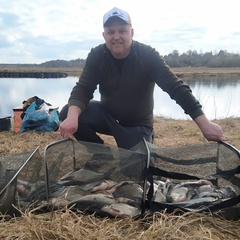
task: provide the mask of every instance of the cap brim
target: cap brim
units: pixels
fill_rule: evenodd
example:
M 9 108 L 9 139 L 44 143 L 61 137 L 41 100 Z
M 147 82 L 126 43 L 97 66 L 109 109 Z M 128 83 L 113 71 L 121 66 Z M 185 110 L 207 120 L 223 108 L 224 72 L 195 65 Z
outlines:
M 116 16 L 112 16 L 114 17 L 110 17 L 104 24 L 104 27 L 108 27 L 111 23 L 115 22 L 119 22 L 126 25 L 129 24 L 129 23 L 123 20 L 123 19 Z

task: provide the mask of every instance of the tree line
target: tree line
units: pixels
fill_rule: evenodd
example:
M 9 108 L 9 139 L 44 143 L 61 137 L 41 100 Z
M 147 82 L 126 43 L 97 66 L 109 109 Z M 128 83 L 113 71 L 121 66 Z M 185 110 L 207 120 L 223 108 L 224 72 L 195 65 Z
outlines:
M 77 58 L 79 59 L 72 60 L 66 61 L 68 60 L 53 60 L 45 62 L 40 64 L 41 67 L 53 67 L 51 68 L 58 67 L 83 67 L 85 64 L 85 59 L 83 59 Z
M 240 55 L 235 53 L 229 53 L 225 50 L 221 50 L 218 52 L 213 53 L 212 51 L 203 53 L 201 52 L 199 53 L 195 50 L 189 50 L 185 53 L 179 54 L 179 50 L 175 50 L 167 55 L 162 56 L 163 58 L 170 67 L 202 67 L 217 68 L 240 67 Z M 40 64 L 41 66 L 46 67 L 83 67 L 85 64 L 85 59 L 78 59 L 69 61 L 63 60 L 54 60 L 50 61 Z
M 174 50 L 170 54 L 163 56 L 163 57 L 167 64 L 171 67 L 202 67 L 217 68 L 240 67 L 240 55 L 235 53 L 229 53 L 225 50 L 221 50 L 217 53 L 213 53 L 212 51 L 204 53 L 200 52 L 199 54 L 196 50 L 189 50 L 185 53 L 179 54 L 178 50 Z
M 179 50 L 175 50 L 173 51 L 167 55 L 162 56 L 163 58 L 170 67 L 202 67 L 217 68 L 240 67 L 240 54 L 236 53 L 230 53 L 225 50 L 220 50 L 219 52 L 215 52 L 213 53 L 212 51 L 203 53 L 201 52 L 199 53 L 195 50 L 189 50 L 185 53 L 179 54 Z M 85 59 L 76 59 L 78 60 L 65 61 L 61 60 L 57 61 L 54 61 L 56 65 L 65 64 L 68 66 L 78 66 L 83 67 L 85 63 Z
M 203 53 L 202 54 L 201 50 L 199 54 L 196 50 L 189 50 L 185 53 L 179 54 L 179 50 L 174 50 L 167 55 L 162 56 L 163 58 L 170 67 L 202 67 L 217 68 L 240 67 L 240 54 L 236 53 L 230 53 L 225 50 L 221 50 L 213 53 L 212 51 Z M 25 66 L 34 66 L 54 68 L 55 67 L 78 67 L 82 68 L 85 64 L 86 59 L 79 59 L 72 60 L 66 61 L 68 60 L 53 60 L 49 61 L 39 64 L 0 64 L 0 66 L 8 66 L 12 65 Z

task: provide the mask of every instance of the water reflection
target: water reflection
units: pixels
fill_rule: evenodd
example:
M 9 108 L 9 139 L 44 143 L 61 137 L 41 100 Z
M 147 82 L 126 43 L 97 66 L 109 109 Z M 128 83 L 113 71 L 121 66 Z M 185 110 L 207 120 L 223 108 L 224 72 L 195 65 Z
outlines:
M 47 102 L 53 105 L 57 105 L 60 109 L 67 102 L 70 92 L 72 88 L 78 80 L 78 78 L 68 77 L 67 78 L 57 79 L 46 79 L 16 78 L 0 78 L 0 87 L 1 91 L 0 100 L 0 116 L 13 116 L 13 108 L 22 104 L 22 102 L 30 97 L 37 96 L 43 99 Z
M 60 109 L 66 104 L 71 90 L 74 85 L 78 81 L 78 77 L 69 77 L 62 79 L 37 79 L 23 78 L 19 79 L 15 78 L 0 78 L 0 87 L 1 91 L 0 100 L 0 117 L 13 116 L 13 108 L 22 104 L 22 101 L 33 96 L 37 96 L 54 105 L 58 105 Z M 240 115 L 239 99 L 240 85 L 240 80 L 199 80 L 195 81 L 186 81 L 190 86 L 195 96 L 201 103 L 206 114 L 209 119 L 219 119 L 233 116 L 238 118 Z M 158 87 L 156 86 L 154 94 L 154 99 L 155 103 L 154 114 L 175 119 L 190 119 L 176 103 L 165 93 Z M 97 90 L 94 95 L 94 99 L 100 99 L 99 93 Z

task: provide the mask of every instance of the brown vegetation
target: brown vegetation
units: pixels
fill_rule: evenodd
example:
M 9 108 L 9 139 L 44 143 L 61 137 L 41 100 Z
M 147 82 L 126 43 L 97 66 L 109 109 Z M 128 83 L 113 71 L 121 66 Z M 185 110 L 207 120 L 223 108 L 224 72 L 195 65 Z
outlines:
M 240 233 L 240 220 L 236 221 L 230 221 L 219 218 L 210 214 L 186 213 L 180 216 L 172 214 L 170 215 L 163 212 L 155 214 L 144 219 L 136 220 L 130 218 L 122 219 L 116 219 L 100 218 L 82 213 L 74 213 L 67 209 L 63 211 L 57 211 L 37 215 L 30 211 L 25 212 L 21 217 L 8 220 L 4 216 L 0 223 L 0 239 L 19 239 L 23 240 L 38 239 L 144 239 L 150 240 L 155 239 L 216 239 L 239 239 Z M 154 122 L 155 134 L 155 145 L 162 147 L 173 147 L 198 143 L 202 143 L 206 141 L 193 121 L 187 120 L 178 120 L 166 119 L 157 117 Z M 18 134 L 10 131 L 0 133 L 0 155 L 12 155 L 32 150 L 39 146 L 41 154 L 45 146 L 48 144 L 61 139 L 59 132 L 43 133 L 29 132 Z M 226 141 L 240 150 L 240 120 L 238 117 L 214 121 L 221 125 L 225 133 Z M 111 137 L 102 135 L 107 144 L 116 144 Z

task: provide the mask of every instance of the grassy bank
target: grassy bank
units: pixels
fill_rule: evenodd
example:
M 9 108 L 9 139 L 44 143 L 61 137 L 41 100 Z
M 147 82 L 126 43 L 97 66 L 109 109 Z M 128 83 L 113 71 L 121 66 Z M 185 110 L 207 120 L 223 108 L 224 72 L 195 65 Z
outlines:
M 168 119 L 160 117 L 154 117 L 154 124 L 155 138 L 154 142 L 157 146 L 162 147 L 173 147 L 186 145 L 191 144 L 205 143 L 206 139 L 202 135 L 202 134 L 196 125 L 192 120 L 180 120 Z M 30 132 L 26 132 L 21 134 L 17 134 L 12 131 L 6 132 L 5 130 L 4 132 L 0 132 L 1 136 L 0 143 L 0 155 L 11 155 L 20 153 L 32 150 L 38 146 L 43 150 L 45 146 L 53 142 L 62 139 L 59 132 L 42 133 Z M 214 120 L 214 122 L 218 123 L 223 129 L 225 136 L 227 142 L 233 145 L 240 150 L 240 118 L 225 118 L 227 119 Z M 104 140 L 106 144 L 114 145 L 115 143 L 114 139 L 111 136 L 101 135 Z
M 207 79 L 211 78 L 222 79 L 240 79 L 240 68 L 219 68 L 189 67 L 186 67 L 182 68 L 172 68 L 173 71 L 180 77 L 184 79 Z M 32 72 L 36 71 L 43 72 L 56 72 L 56 71 L 60 72 L 64 72 L 68 74 L 70 76 L 80 76 L 81 72 L 82 72 L 82 68 L 76 68 L 78 67 L 70 68 L 55 68 L 37 67 L 39 66 L 33 67 L 21 67 L 15 66 L 1 67 L 0 65 L 0 71 L 13 71 L 22 72 L 27 71 Z
M 168 239 L 177 239 L 181 240 L 189 239 L 198 240 L 202 239 L 221 240 L 226 240 L 239 239 L 240 227 L 240 220 L 236 221 L 230 221 L 211 215 L 213 214 L 188 213 L 181 215 L 165 214 L 163 210 L 146 219 L 135 220 L 130 218 L 119 219 L 100 218 L 82 213 L 74 213 L 67 209 L 61 210 L 61 209 L 49 213 L 39 214 L 35 214 L 30 211 L 24 212 L 22 216 L 18 218 L 14 218 L 8 221 L 2 216 L 0 224 L 0 239 L 15 239 L 24 240 L 37 239 L 41 240 L 46 239 L 50 240 L 61 239 L 72 239 L 76 240 L 87 239 L 141 239 L 145 240 Z M 203 143 L 206 141 L 193 121 L 187 120 L 176 120 L 161 118 L 154 118 L 155 138 L 155 145 L 162 147 L 174 147 L 192 144 Z M 32 150 L 39 146 L 42 154 L 46 145 L 61 139 L 60 132 L 41 133 L 29 132 L 18 134 L 11 132 L 1 132 L 0 145 L 0 156 L 17 154 Z M 227 142 L 240 149 L 240 118 L 230 118 L 221 120 L 215 121 L 222 126 Z M 101 135 L 107 144 L 111 145 L 115 143 L 112 137 Z

